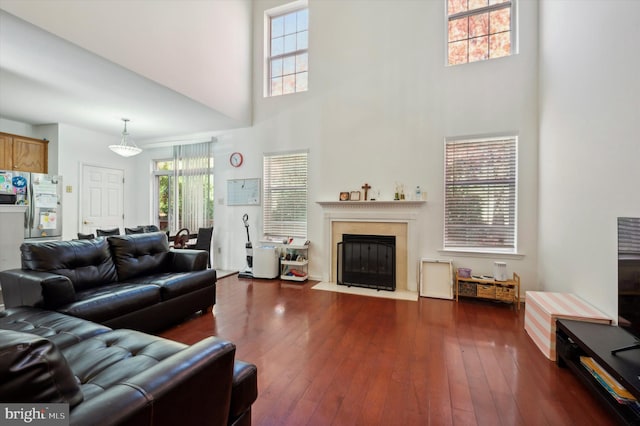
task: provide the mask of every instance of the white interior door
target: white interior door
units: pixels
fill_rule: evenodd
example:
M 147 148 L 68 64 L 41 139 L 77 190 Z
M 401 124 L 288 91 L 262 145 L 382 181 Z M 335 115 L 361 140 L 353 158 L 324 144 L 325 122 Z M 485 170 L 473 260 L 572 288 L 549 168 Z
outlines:
M 95 229 L 108 229 L 118 227 L 123 234 L 124 216 L 123 204 L 124 182 L 124 170 L 87 165 L 83 165 L 82 169 L 81 194 L 80 204 L 82 209 L 81 214 L 81 233 L 95 233 Z

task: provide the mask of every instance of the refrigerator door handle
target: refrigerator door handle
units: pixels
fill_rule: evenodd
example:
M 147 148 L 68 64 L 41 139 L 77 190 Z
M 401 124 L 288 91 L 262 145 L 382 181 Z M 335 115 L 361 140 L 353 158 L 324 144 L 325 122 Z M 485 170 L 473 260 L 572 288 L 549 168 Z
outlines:
M 31 220 L 31 206 L 29 203 L 29 205 L 25 212 L 24 222 L 24 226 L 25 230 L 29 230 L 30 229 L 30 225 L 29 224 Z
M 33 190 L 33 182 L 32 182 L 29 188 L 30 190 L 28 194 L 29 202 L 29 207 L 27 210 L 29 213 L 29 221 L 28 226 L 30 237 L 32 233 L 33 226 L 35 213 Z

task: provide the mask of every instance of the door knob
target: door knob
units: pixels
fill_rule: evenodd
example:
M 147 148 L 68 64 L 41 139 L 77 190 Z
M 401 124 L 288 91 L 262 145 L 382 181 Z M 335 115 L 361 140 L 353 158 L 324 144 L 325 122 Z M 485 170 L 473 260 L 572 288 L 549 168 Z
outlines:
M 85 220 L 84 219 L 83 224 L 88 225 L 86 224 L 91 224 L 92 222 Z

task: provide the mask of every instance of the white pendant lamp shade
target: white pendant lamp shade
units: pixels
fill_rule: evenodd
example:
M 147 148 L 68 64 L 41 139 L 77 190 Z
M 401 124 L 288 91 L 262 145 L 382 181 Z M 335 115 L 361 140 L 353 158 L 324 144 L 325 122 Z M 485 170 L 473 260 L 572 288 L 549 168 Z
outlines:
M 124 123 L 124 127 L 120 144 L 109 145 L 109 149 L 119 155 L 125 157 L 129 157 L 134 156 L 142 152 L 142 149 L 138 148 L 135 143 L 129 138 L 129 134 L 127 131 L 127 125 L 128 119 L 123 118 Z

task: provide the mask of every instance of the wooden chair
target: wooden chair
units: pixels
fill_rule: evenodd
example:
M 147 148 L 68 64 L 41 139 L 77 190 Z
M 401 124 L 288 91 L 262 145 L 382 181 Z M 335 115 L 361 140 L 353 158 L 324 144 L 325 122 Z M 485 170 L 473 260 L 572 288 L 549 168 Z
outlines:
M 208 266 L 211 267 L 211 258 L 210 249 L 213 231 L 213 226 L 208 228 L 199 228 L 196 243 L 187 245 L 186 249 L 187 248 L 202 250 L 207 251 L 208 255 Z
M 174 237 L 170 238 L 170 241 L 172 238 L 173 242 L 173 247 L 177 249 L 179 249 L 188 248 L 187 244 L 190 238 L 190 233 L 188 229 L 187 228 L 183 228 L 178 231 Z

